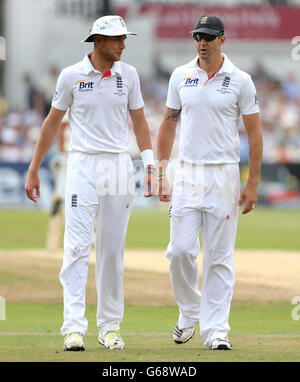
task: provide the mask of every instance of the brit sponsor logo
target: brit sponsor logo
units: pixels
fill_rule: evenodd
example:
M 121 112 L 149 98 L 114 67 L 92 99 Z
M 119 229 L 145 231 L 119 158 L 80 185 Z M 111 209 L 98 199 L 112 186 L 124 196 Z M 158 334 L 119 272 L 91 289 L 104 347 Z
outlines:
M 92 81 L 82 80 L 80 80 L 76 82 L 75 85 L 78 85 L 78 90 L 81 92 L 89 91 L 93 91 L 94 87 L 94 82 Z
M 186 87 L 193 86 L 198 86 L 199 82 L 199 78 L 193 77 L 187 77 L 183 79 L 185 82 L 184 86 Z

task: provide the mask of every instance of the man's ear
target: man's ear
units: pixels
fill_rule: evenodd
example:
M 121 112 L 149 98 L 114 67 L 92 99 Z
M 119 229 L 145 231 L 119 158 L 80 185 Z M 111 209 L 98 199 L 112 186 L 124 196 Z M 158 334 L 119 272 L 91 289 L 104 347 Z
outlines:
M 224 35 L 222 36 L 220 36 L 221 41 L 222 45 L 224 44 L 226 40 L 226 36 Z

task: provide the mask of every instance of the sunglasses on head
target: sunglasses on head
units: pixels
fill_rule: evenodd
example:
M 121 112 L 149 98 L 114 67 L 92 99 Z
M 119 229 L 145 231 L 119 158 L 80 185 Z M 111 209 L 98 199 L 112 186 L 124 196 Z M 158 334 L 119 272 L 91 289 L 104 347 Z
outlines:
M 196 41 L 201 42 L 202 38 L 203 39 L 207 42 L 210 42 L 216 39 L 216 37 L 224 35 L 223 34 L 223 32 L 220 32 L 215 35 L 206 34 L 202 33 L 194 33 L 193 36 Z

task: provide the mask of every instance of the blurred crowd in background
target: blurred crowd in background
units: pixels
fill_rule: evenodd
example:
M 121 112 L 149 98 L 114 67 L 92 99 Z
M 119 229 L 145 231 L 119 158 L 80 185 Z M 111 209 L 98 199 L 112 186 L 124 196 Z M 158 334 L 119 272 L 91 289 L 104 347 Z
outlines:
M 294 73 L 288 73 L 284 80 L 272 77 L 261 64 L 257 63 L 256 68 L 251 74 L 257 89 L 258 98 L 260 109 L 264 140 L 264 153 L 263 162 L 268 163 L 300 163 L 300 84 Z M 36 82 L 28 73 L 23 76 L 23 85 L 26 90 L 26 106 L 23 110 L 10 108 L 4 97 L 0 93 L 0 161 L 11 162 L 27 162 L 31 160 L 35 144 L 43 121 L 49 111 L 59 72 L 58 68 L 51 68 L 37 87 Z M 164 114 L 168 85 L 169 74 L 158 70 L 155 78 L 146 81 L 141 77 L 141 84 L 145 105 L 145 113 L 151 132 L 154 150 L 158 128 Z M 241 120 L 239 131 L 241 143 L 241 163 L 247 163 L 248 157 L 248 147 L 246 134 Z M 131 155 L 135 157 L 139 155 L 133 142 Z M 178 141 L 177 137 L 173 152 L 176 152 Z M 131 138 L 134 143 L 134 138 L 131 130 Z

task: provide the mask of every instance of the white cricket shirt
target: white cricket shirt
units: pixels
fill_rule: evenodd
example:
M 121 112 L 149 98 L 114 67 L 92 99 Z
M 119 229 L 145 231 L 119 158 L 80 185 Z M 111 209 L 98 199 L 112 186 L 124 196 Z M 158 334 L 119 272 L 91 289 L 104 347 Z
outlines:
M 235 67 L 225 54 L 222 67 L 212 78 L 208 79 L 207 73 L 198 66 L 198 56 L 187 64 L 176 68 L 170 78 L 166 107 L 181 110 L 181 114 L 178 123 L 180 129 L 179 160 L 188 161 L 202 161 L 207 164 L 239 163 L 240 157 L 240 144 L 238 130 L 239 119 L 241 115 L 258 113 L 259 111 L 255 86 L 249 74 Z
M 58 79 L 56 89 L 52 103 L 52 106 L 61 110 L 67 110 L 69 107 L 69 121 L 71 129 L 70 148 L 71 152 L 77 151 L 94 154 L 101 152 L 124 152 L 129 150 L 128 113 L 129 109 L 134 110 L 144 107 L 144 102 L 141 94 L 139 77 L 135 68 L 122 62 L 115 62 L 110 70 L 103 75 L 94 68 L 87 54 L 82 61 L 63 69 Z

